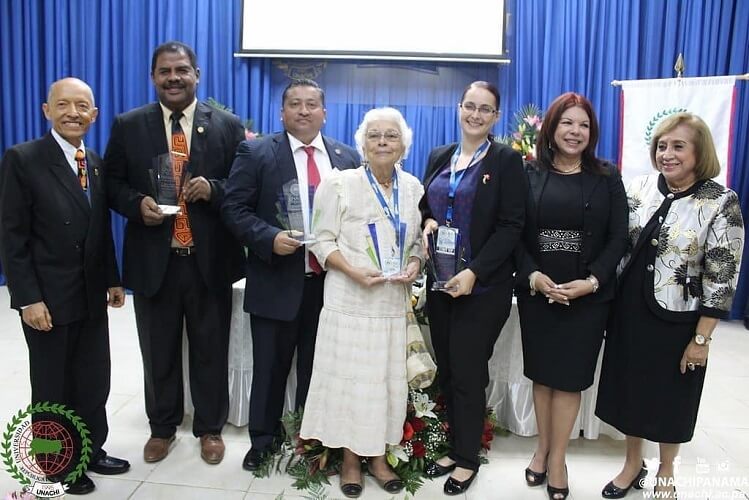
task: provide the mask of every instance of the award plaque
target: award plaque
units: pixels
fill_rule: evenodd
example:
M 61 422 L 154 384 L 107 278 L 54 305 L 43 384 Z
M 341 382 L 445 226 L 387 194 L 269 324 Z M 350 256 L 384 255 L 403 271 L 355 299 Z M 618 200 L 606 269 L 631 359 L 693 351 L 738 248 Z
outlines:
M 172 153 L 168 153 L 157 156 L 153 161 L 153 168 L 149 170 L 156 201 L 163 213 L 169 215 L 179 213 L 180 209 L 179 204 L 179 200 L 184 182 L 191 177 L 189 170 L 189 162 L 184 162 L 182 170 L 182 175 L 180 179 L 175 178 L 172 162 Z
M 451 291 L 451 288 L 447 286 L 447 282 L 455 275 L 462 270 L 464 259 L 464 249 L 460 244 L 460 233 L 457 229 L 441 226 L 436 233 L 430 233 L 428 239 L 428 250 L 429 258 L 427 263 L 433 282 L 431 288 L 434 291 Z
M 300 188 L 297 180 L 293 179 L 282 186 L 279 195 L 279 199 L 276 204 L 277 210 L 277 218 L 282 228 L 286 230 L 291 237 L 297 240 L 302 244 L 310 244 L 316 241 L 315 235 L 310 233 L 305 230 L 302 201 L 300 194 Z
M 370 258 L 375 265 L 382 273 L 383 277 L 393 277 L 403 274 L 404 256 L 404 246 L 402 243 L 405 239 L 407 228 L 407 223 L 401 222 L 397 237 L 394 241 L 387 242 L 383 232 L 388 231 L 392 232 L 392 226 L 389 228 L 378 228 L 375 222 L 367 224 L 367 252 Z

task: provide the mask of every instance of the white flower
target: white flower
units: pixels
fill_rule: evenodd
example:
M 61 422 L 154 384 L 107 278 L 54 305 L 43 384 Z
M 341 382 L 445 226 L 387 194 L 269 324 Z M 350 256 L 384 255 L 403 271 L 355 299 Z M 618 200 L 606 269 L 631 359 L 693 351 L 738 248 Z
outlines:
M 411 394 L 416 417 L 420 418 L 427 417 L 438 419 L 437 415 L 432 411 L 437 404 L 430 400 L 427 394 L 413 391 Z
M 389 464 L 393 467 L 397 466 L 398 461 L 409 462 L 409 457 L 405 450 L 403 446 L 397 445 L 387 445 L 387 460 Z M 391 459 L 394 458 L 395 460 Z

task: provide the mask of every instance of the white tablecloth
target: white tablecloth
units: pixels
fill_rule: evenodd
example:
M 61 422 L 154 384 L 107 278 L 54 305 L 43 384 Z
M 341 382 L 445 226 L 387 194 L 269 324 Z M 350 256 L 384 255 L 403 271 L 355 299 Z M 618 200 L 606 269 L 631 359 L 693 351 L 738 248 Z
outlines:
M 489 362 L 490 382 L 487 388 L 487 404 L 496 410 L 499 425 L 518 435 L 531 437 L 537 433 L 532 400 L 532 382 L 524 377 L 520 329 L 517 307 L 514 302 L 511 313 L 495 345 L 494 353 Z M 243 426 L 248 423 L 250 390 L 252 377 L 252 342 L 249 315 L 243 311 L 244 280 L 234 283 L 229 354 L 229 381 L 230 403 L 228 421 L 235 426 Z M 591 439 L 597 439 L 600 433 L 619 439 L 625 437 L 615 429 L 604 423 L 594 415 L 597 388 L 601 359 L 599 355 L 594 385 L 582 394 L 581 409 L 571 435 L 572 439 L 581 436 Z M 285 409 L 292 407 L 296 383 L 295 370 L 292 370 L 288 380 L 285 401 Z M 187 361 L 185 355 L 184 360 L 186 412 L 192 412 L 187 373 Z M 428 340 L 428 326 L 423 329 Z

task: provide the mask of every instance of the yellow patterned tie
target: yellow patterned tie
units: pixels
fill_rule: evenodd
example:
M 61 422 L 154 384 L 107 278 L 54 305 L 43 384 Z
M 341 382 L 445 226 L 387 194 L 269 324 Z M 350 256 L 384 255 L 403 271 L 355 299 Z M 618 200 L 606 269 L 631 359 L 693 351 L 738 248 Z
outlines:
M 78 179 L 81 187 L 84 192 L 86 192 L 88 187 L 87 170 L 85 156 L 84 152 L 80 149 L 77 149 L 75 153 L 75 159 L 77 163 L 78 171 Z
M 180 213 L 175 216 L 173 231 L 174 238 L 183 246 L 190 246 L 193 241 L 186 205 L 182 191 L 181 186 L 183 170 L 189 159 L 189 155 L 186 138 L 179 121 L 183 114 L 181 113 L 173 113 L 170 118 L 172 121 L 171 147 L 173 176 L 177 184 L 178 202 L 181 209 Z

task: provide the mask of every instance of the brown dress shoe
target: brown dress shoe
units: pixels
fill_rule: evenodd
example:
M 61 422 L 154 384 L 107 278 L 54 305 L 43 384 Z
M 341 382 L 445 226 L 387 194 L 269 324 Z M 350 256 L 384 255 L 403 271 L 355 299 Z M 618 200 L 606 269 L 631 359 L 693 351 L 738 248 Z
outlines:
M 151 463 L 161 461 L 168 455 L 170 446 L 175 440 L 175 436 L 173 435 L 168 438 L 162 438 L 150 437 L 145 446 L 144 447 L 144 462 Z
M 206 434 L 201 436 L 200 435 L 201 451 L 201 456 L 204 461 L 210 464 L 217 464 L 221 462 L 224 456 L 225 446 L 223 441 L 220 435 L 212 434 Z

